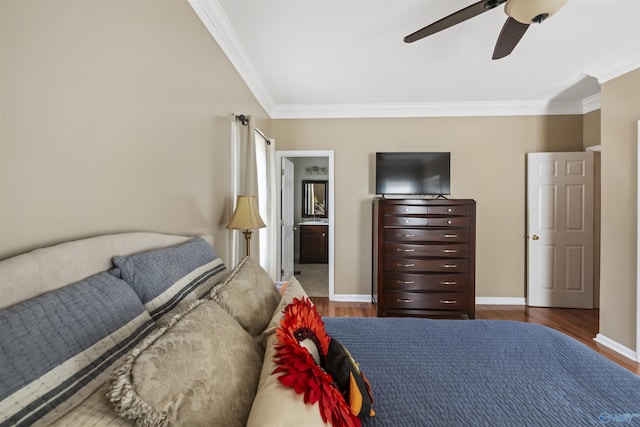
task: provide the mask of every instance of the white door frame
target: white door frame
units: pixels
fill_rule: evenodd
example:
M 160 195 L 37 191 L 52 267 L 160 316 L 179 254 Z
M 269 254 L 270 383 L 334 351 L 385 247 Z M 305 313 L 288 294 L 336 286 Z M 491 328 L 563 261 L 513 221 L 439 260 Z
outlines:
M 329 191 L 328 203 L 329 207 L 328 212 L 329 251 L 328 258 L 328 264 L 329 300 L 334 300 L 335 296 L 334 273 L 335 269 L 334 266 L 335 240 L 334 236 L 335 224 L 335 218 L 334 214 L 335 206 L 334 173 L 334 150 L 290 150 L 280 151 L 276 150 L 276 163 L 281 166 L 282 158 L 315 157 L 328 157 L 328 193 Z M 278 217 L 281 218 L 281 185 L 280 180 L 277 180 L 277 195 Z M 280 253 L 281 247 L 280 237 L 278 237 L 278 253 Z M 278 266 L 281 266 L 281 261 L 278 257 Z
M 637 125 L 638 155 L 636 168 L 637 168 L 638 191 L 637 198 L 637 238 L 636 236 L 637 244 L 637 269 L 636 278 L 637 282 L 636 299 L 636 361 L 640 361 L 640 119 Z
M 276 263 L 279 264 L 280 274 L 279 280 L 290 280 L 294 273 L 294 251 L 295 241 L 294 206 L 295 192 L 294 173 L 295 167 L 293 162 L 287 158 L 280 158 L 280 170 L 281 174 L 279 182 L 282 186 L 282 190 L 275 193 L 280 196 L 280 202 L 278 205 L 277 196 L 275 202 L 279 208 L 285 207 L 290 210 L 286 213 L 281 210 L 279 214 L 275 214 L 280 222 L 280 228 L 277 241 L 280 240 L 280 247 L 276 252 L 279 256 L 276 257 Z M 276 250 L 278 245 L 276 244 Z

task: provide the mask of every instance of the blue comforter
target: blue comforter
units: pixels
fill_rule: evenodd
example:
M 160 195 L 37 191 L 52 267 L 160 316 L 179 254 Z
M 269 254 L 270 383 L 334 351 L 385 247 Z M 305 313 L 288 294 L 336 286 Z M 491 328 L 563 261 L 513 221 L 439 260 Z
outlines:
M 565 426 L 640 425 L 640 378 L 575 340 L 555 330 L 539 325 L 509 321 L 470 320 L 436 320 L 409 318 L 324 318 L 327 332 L 348 348 L 371 383 L 374 395 L 376 416 L 363 421 L 363 426 L 510 426 Z

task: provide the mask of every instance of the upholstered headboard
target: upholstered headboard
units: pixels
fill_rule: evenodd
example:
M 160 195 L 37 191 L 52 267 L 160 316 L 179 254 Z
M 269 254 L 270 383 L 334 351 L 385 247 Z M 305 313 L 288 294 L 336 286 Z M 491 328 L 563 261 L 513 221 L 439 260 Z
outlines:
M 182 236 L 145 232 L 125 233 L 104 235 L 62 243 L 54 246 L 38 249 L 0 261 L 0 309 L 68 285 L 113 267 L 112 258 L 117 255 L 129 255 L 134 253 L 178 244 L 186 241 L 194 236 Z M 202 236 L 211 244 L 213 239 L 209 236 Z

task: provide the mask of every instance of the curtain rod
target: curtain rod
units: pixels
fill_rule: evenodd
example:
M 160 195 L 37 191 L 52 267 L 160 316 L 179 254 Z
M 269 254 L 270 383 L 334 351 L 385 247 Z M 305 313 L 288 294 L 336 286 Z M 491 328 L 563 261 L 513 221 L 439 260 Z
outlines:
M 248 117 L 243 114 L 234 114 L 234 118 L 238 120 L 243 124 L 241 125 L 247 126 L 249 123 L 249 121 Z
M 259 129 L 258 128 L 254 128 L 257 133 L 264 138 L 267 144 L 267 145 L 271 145 L 271 141 L 269 137 L 263 132 Z
M 235 119 L 236 119 L 240 120 L 242 124 L 246 126 L 247 125 L 249 124 L 249 117 L 251 116 L 247 116 L 244 114 L 234 114 Z M 254 130 L 265 139 L 267 145 L 271 145 L 271 139 L 262 131 L 258 128 L 254 126 Z

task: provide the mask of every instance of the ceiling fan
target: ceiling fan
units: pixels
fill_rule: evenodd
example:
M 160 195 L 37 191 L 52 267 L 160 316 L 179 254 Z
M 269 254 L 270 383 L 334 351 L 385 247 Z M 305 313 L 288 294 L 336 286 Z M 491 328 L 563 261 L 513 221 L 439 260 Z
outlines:
M 441 19 L 403 38 L 406 43 L 411 43 L 450 27 L 494 8 L 505 2 L 505 12 L 508 17 L 501 31 L 495 46 L 492 59 L 500 59 L 510 54 L 523 36 L 531 23 L 540 23 L 554 14 L 565 4 L 567 0 L 482 0 Z

